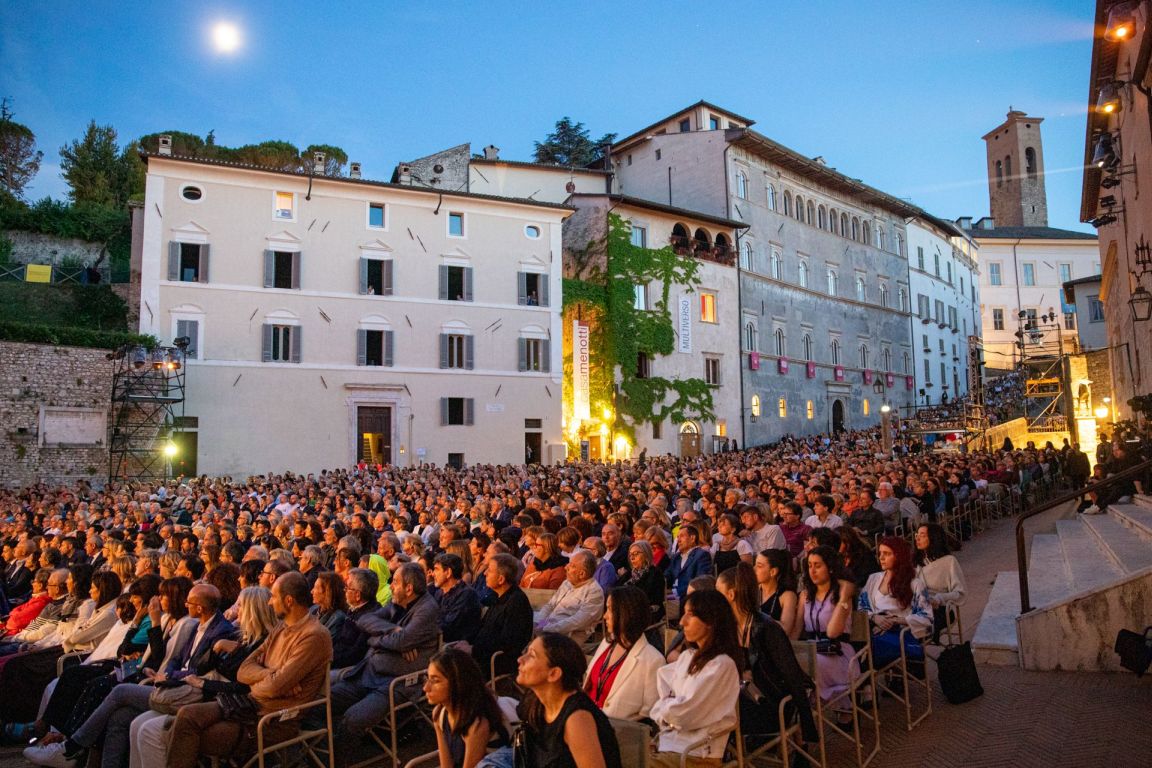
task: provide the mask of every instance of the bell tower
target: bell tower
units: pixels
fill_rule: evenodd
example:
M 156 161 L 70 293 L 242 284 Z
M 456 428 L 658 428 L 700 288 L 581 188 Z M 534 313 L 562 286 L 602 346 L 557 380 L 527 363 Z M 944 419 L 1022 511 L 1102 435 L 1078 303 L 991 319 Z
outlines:
M 983 136 L 987 153 L 987 173 L 991 214 L 996 226 L 1025 226 L 1048 227 L 1048 222 L 1044 176 L 1044 166 L 1040 126 L 1043 118 L 1027 116 L 1024 112 L 1009 109 L 1005 122 Z

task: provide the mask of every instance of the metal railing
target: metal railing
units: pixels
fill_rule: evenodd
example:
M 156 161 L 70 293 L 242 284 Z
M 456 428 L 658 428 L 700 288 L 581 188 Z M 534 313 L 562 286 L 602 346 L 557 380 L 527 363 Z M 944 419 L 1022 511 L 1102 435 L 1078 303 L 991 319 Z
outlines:
M 1015 529 L 1021 604 L 1021 615 L 1030 612 L 1031 608 L 1028 579 L 1028 560 L 1024 535 L 1024 525 L 1027 520 L 1044 512 L 1071 501 L 1078 501 L 1090 488 L 1097 491 L 1112 487 L 1125 480 L 1140 480 L 1146 477 L 1146 473 L 1152 472 L 1152 460 L 1148 460 L 1086 487 L 1060 494 L 1042 501 L 1039 505 L 1026 508 L 1017 518 Z

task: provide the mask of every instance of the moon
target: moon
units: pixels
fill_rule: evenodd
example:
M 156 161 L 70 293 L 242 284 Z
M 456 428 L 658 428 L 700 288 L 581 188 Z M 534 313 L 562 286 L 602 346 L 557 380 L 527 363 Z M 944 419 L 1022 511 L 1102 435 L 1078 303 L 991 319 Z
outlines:
M 241 37 L 240 32 L 237 26 L 229 22 L 217 22 L 212 29 L 212 37 L 216 50 L 221 53 L 231 53 L 238 49 L 241 43 Z

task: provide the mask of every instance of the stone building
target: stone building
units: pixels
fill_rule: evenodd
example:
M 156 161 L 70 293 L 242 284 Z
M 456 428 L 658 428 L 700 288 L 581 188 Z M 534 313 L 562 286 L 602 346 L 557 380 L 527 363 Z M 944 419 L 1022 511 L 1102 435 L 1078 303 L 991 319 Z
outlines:
M 553 203 L 470 194 L 465 190 L 376 182 L 358 177 L 332 178 L 154 153 L 147 156 L 146 202 L 137 218 L 141 300 L 140 330 L 168 343 L 177 336 L 190 337 L 185 423 L 196 424 L 197 472 L 241 475 L 276 468 L 311 471 L 363 461 L 398 464 L 551 461 L 563 459 L 559 360 L 561 272 L 553 257 L 561 251 L 562 221 L 572 210 Z
M 810 434 L 875 425 L 884 400 L 897 408 L 913 404 L 915 380 L 912 368 L 906 219 L 924 213 L 919 209 L 836 171 L 819 158 L 808 158 L 750 129 L 751 120 L 702 100 L 625 137 L 612 146 L 611 163 L 615 193 L 747 223 L 737 240 L 740 306 L 742 435 L 735 436 L 742 446 L 772 442 L 785 434 Z
M 1095 34 L 1091 57 L 1084 157 L 1085 170 L 1082 189 L 1081 220 L 1095 225 L 1100 235 L 1096 260 L 1102 263 L 1100 294 L 1111 357 L 1115 405 L 1119 419 L 1134 418 L 1127 400 L 1152 391 L 1152 201 L 1147 193 L 1147 183 L 1152 177 L 1152 72 L 1149 67 L 1152 60 L 1152 1 L 1124 2 L 1097 0 L 1095 18 Z

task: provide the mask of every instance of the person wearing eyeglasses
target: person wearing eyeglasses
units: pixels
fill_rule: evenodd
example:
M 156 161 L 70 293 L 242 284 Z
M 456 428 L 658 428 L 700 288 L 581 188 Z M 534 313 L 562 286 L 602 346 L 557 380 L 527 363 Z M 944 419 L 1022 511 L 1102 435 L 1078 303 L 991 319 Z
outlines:
M 67 568 L 58 568 L 50 572 L 45 587 L 48 600 L 39 613 L 27 625 L 23 630 L 8 637 L 0 645 L 0 657 L 20 652 L 25 644 L 34 642 L 49 634 L 62 621 L 76 613 L 76 603 L 68 591 L 69 572 Z

